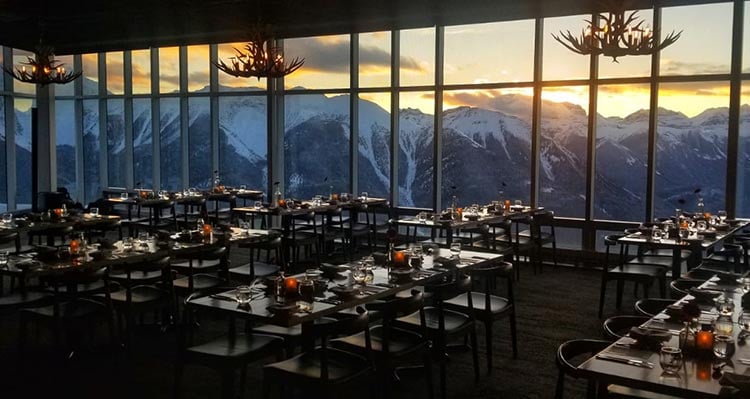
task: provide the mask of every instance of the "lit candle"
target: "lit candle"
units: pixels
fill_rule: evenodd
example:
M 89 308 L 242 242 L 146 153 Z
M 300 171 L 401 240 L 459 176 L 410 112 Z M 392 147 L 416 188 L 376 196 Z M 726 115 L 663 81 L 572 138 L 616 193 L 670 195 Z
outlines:
M 70 243 L 70 253 L 74 255 L 76 255 L 79 253 L 80 247 L 80 243 L 77 239 L 73 239 Z
M 510 200 L 505 200 L 504 204 L 505 210 L 505 211 L 509 211 L 510 210 L 510 206 L 511 204 Z
M 212 226 L 209 224 L 204 224 L 202 229 L 203 231 L 203 235 L 206 237 L 210 236 L 212 231 Z
M 712 363 L 708 361 L 696 361 L 696 379 L 703 381 L 710 381 L 712 373 Z
M 298 281 L 296 278 L 292 277 L 288 277 L 284 279 L 284 280 L 286 295 L 288 296 L 292 296 L 297 294 L 298 292 Z
M 714 343 L 714 335 L 712 331 L 704 329 L 696 333 L 696 349 L 704 351 L 712 351 Z
M 394 264 L 399 265 L 403 265 L 406 263 L 406 259 L 405 252 L 401 251 L 395 251 L 393 257 Z
M 54 209 L 54 213 L 57 217 L 61 217 L 63 212 L 62 208 L 56 208 Z

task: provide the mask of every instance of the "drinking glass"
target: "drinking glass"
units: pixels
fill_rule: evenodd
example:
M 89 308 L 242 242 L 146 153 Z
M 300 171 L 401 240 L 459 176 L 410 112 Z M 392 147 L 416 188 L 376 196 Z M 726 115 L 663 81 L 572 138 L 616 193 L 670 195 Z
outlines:
M 247 189 L 247 186 L 245 184 L 241 184 L 239 187 L 239 189 L 243 191 Z
M 361 199 L 366 202 L 368 199 L 368 192 L 364 191 L 360 194 Z
M 723 223 L 726 221 L 727 217 L 727 212 L 724 210 L 719 210 L 717 213 L 718 217 L 720 222 Z
M 2 222 L 5 224 L 10 224 L 12 223 L 13 215 L 14 214 L 8 213 L 4 213 L 2 216 Z
M 521 201 L 523 200 L 515 200 L 514 203 L 515 206 L 518 207 L 522 207 L 523 202 Z
M 713 351 L 714 355 L 720 360 L 725 360 L 729 351 L 730 347 L 733 344 L 732 337 L 727 335 L 720 334 L 715 336 Z
M 682 367 L 683 363 L 683 355 L 681 349 L 677 347 L 667 346 L 662 346 L 660 350 L 660 356 L 659 361 L 662 368 L 665 374 L 672 375 L 676 375 Z
M 734 311 L 734 304 L 733 299 L 728 297 L 720 296 L 716 301 L 716 305 L 717 309 L 721 315 L 725 316 L 729 316 L 733 315 Z
M 652 231 L 652 239 L 657 241 L 661 239 L 662 235 L 662 233 L 661 229 L 655 228 L 653 228 Z
M 4 268 L 2 269 L 8 268 L 8 262 L 9 252 L 7 251 L 0 251 L 0 268 Z
M 254 204 L 255 209 L 258 210 L 262 208 L 262 206 L 263 206 L 261 201 L 255 201 Z
M 95 218 L 99 216 L 99 208 L 95 207 L 91 207 L 89 211 L 90 211 L 90 215 Z
M 124 192 L 120 194 L 120 199 L 123 200 L 127 200 L 128 198 L 129 197 L 127 192 Z
M 133 246 L 133 239 L 130 237 L 126 237 L 122 242 L 122 247 L 123 251 L 128 252 L 132 250 Z
M 420 223 L 425 223 L 426 221 L 426 213 L 424 212 L 420 212 L 419 214 L 418 212 L 417 218 Z
M 705 231 L 707 228 L 707 223 L 705 220 L 701 220 L 696 223 L 696 227 L 698 231 Z
M 352 277 L 354 281 L 360 288 L 360 293 L 363 293 L 363 288 L 366 284 L 367 274 L 363 266 L 361 264 L 353 268 L 352 273 Z
M 750 335 L 750 313 L 746 312 L 741 314 L 738 320 L 738 323 L 742 331 L 743 335 L 748 336 L 746 335 Z
M 235 293 L 236 299 L 238 303 L 242 305 L 247 304 L 251 301 L 252 297 L 252 290 L 250 286 L 245 285 L 241 285 L 235 288 Z
M 450 251 L 451 255 L 455 257 L 459 257 L 461 252 L 461 243 L 459 242 L 452 242 L 450 246 Z
M 298 290 L 300 297 L 297 303 L 300 311 L 308 313 L 312 313 L 313 309 L 315 290 L 314 280 L 307 278 L 305 278 L 298 283 Z
M 734 324 L 732 318 L 729 316 L 722 315 L 717 318 L 714 324 L 714 329 L 716 334 L 727 335 L 731 335 L 733 331 Z

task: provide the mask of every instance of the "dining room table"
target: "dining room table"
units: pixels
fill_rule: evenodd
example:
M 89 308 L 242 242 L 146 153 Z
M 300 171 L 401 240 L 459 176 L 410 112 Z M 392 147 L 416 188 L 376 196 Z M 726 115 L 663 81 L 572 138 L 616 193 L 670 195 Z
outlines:
M 649 249 L 665 249 L 672 250 L 671 278 L 674 280 L 680 278 L 682 271 L 682 264 L 681 251 L 689 250 L 691 254 L 688 260 L 688 269 L 698 266 L 703 258 L 711 254 L 716 248 L 720 248 L 723 243 L 733 235 L 743 230 L 750 225 L 750 220 L 739 219 L 731 221 L 724 229 L 711 228 L 704 231 L 699 231 L 685 239 L 675 236 L 665 238 L 652 236 L 650 229 L 644 229 L 626 234 L 618 240 L 621 244 L 639 247 L 639 253 Z
M 696 323 L 708 325 L 716 321 L 720 314 L 717 303 L 709 299 L 713 296 L 731 299 L 735 307 L 729 313 L 732 339 L 726 359 L 716 359 L 710 349 L 702 352 L 683 350 L 684 362 L 675 375 L 665 373 L 660 363 L 659 350 L 645 348 L 629 335 L 619 339 L 577 367 L 583 376 L 597 381 L 600 387 L 613 384 L 685 398 L 749 397 L 726 395 L 732 390 L 719 383 L 724 373 L 730 373 L 728 377 L 735 376 L 750 378 L 750 345 L 746 345 L 750 333 L 741 329 L 738 323 L 743 312 L 742 299 L 750 290 L 750 279 L 741 274 L 723 273 L 709 279 L 690 295 L 685 296 L 674 303 L 678 308 L 691 302 L 697 304 L 700 314 Z M 639 326 L 642 330 L 665 334 L 668 338 L 663 344 L 672 347 L 680 347 L 680 334 L 685 327 L 684 317 L 668 308 Z M 747 307 L 749 301 L 745 299 Z

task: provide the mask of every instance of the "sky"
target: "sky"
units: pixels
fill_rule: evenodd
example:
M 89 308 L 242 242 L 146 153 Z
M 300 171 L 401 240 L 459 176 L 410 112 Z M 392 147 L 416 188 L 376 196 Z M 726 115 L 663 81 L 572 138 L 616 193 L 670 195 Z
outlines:
M 470 84 L 529 82 L 533 79 L 534 20 L 445 27 L 444 84 Z M 682 36 L 676 43 L 661 52 L 660 73 L 669 76 L 729 73 L 732 11 L 732 3 L 663 8 L 662 32 L 682 31 Z M 285 57 L 302 57 L 306 62 L 301 69 L 285 78 L 286 88 L 337 89 L 350 87 L 350 40 L 348 35 L 287 39 L 285 43 Z M 581 32 L 590 16 L 581 15 L 545 19 L 543 46 L 543 80 L 588 79 L 589 57 L 573 53 L 554 40 L 551 35 L 562 31 Z M 401 87 L 429 86 L 434 84 L 435 64 L 435 28 L 401 30 L 400 39 L 401 52 L 399 76 Z M 670 83 L 659 87 L 659 106 L 693 116 L 708 108 L 728 106 L 729 86 L 724 82 L 702 82 L 688 84 Z M 359 49 L 359 85 L 364 88 L 387 88 L 390 84 L 391 36 L 389 32 L 361 33 Z M 625 116 L 649 106 L 649 85 L 606 85 L 599 88 L 598 112 L 605 116 Z M 601 78 L 649 76 L 651 58 L 647 56 L 627 56 L 614 63 L 608 58 L 599 58 L 599 74 Z M 457 91 L 445 91 L 444 109 L 467 105 L 480 107 L 497 96 L 510 93 L 531 95 L 531 88 L 520 89 Z M 188 46 L 188 91 L 197 91 L 208 85 L 210 69 L 208 45 Z M 164 94 L 179 88 L 179 48 L 159 48 L 159 90 Z M 134 94 L 151 93 L 150 51 L 146 50 L 132 51 Z M 566 101 L 588 108 L 588 86 L 583 86 L 545 87 L 542 99 L 559 102 Z M 123 93 L 123 52 L 107 53 L 108 91 L 117 94 Z M 434 113 L 433 93 L 418 91 L 401 95 L 401 107 L 418 108 L 427 113 Z M 219 72 L 220 86 L 265 88 L 265 80 L 235 78 Z M 243 43 L 219 44 L 219 58 L 227 61 Z M 94 54 L 83 56 L 85 76 L 96 77 L 97 67 Z M 389 95 L 375 93 L 364 95 L 388 109 Z M 750 71 L 750 32 L 746 32 L 744 56 L 746 71 Z M 652 20 L 652 10 L 641 10 L 639 14 L 649 26 Z M 745 16 L 745 24 L 750 26 L 750 10 Z M 742 98 L 750 98 L 750 86 Z M 14 53 L 14 59 L 22 56 Z

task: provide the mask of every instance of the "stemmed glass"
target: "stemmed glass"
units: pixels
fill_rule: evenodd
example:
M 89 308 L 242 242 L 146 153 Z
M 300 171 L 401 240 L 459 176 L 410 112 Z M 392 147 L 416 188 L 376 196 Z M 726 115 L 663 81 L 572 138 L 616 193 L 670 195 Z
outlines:
M 727 212 L 724 210 L 719 210 L 717 213 L 720 223 L 724 224 L 727 218 Z
M 450 246 L 450 252 L 452 256 L 457 258 L 460 256 L 461 250 L 461 243 L 459 242 L 452 242 Z
M 713 352 L 717 359 L 721 360 L 725 360 L 729 352 L 732 341 L 732 337 L 727 335 L 716 335 L 713 348 Z
M 364 288 L 366 284 L 367 277 L 367 273 L 362 262 L 359 264 L 352 269 L 352 275 L 354 282 L 358 285 L 360 294 L 364 294 Z
M 741 314 L 738 320 L 738 323 L 740 327 L 741 331 L 740 335 L 739 333 L 739 338 L 744 339 L 750 336 L 750 313 L 745 312 Z

